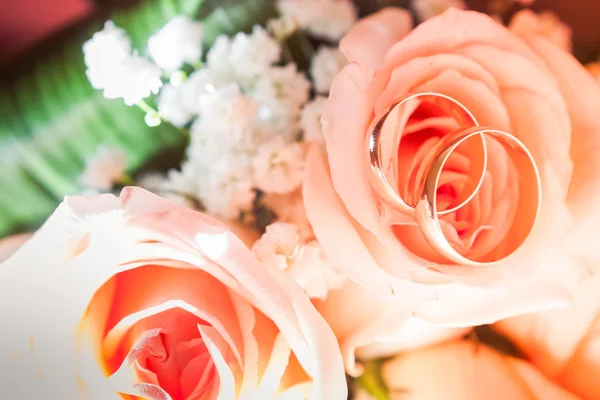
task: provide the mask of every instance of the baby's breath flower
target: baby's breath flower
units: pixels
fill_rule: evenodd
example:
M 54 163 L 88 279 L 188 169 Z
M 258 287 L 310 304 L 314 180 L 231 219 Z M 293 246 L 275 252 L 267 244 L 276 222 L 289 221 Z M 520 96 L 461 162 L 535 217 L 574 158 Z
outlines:
M 305 29 L 311 34 L 315 36 L 336 41 L 349 31 L 355 23 L 357 19 L 357 9 L 350 0 L 278 0 L 278 7 L 282 15 L 294 19 L 301 28 Z
M 285 194 L 293 191 L 301 185 L 303 177 L 305 165 L 305 157 L 303 145 L 297 142 L 287 143 L 280 137 L 276 137 L 261 146 L 252 161 L 255 182 L 257 187 L 267 193 Z
M 257 105 L 255 101 L 250 97 L 242 93 L 238 85 L 234 83 L 218 88 L 213 92 L 199 95 L 199 103 L 200 125 L 204 129 L 229 131 L 233 134 L 246 130 L 255 121 Z
M 271 65 L 279 61 L 281 50 L 280 44 L 275 40 L 260 26 L 256 25 L 250 35 L 239 32 L 234 38 L 231 44 L 230 62 L 233 66 L 236 77 L 242 81 L 246 81 L 265 73 Z
M 183 127 L 192 119 L 193 115 L 189 112 L 181 95 L 181 86 L 177 87 L 167 83 L 161 90 L 157 101 L 158 111 L 161 117 L 178 127 Z
M 325 140 L 322 128 L 321 119 L 325 106 L 327 102 L 327 98 L 323 96 L 318 96 L 313 100 L 305 105 L 302 111 L 301 118 L 301 125 L 303 132 L 303 141 L 317 143 L 324 146 L 325 144 Z
M 314 83 L 314 88 L 319 93 L 328 94 L 334 79 L 337 75 L 348 63 L 348 62 L 344 54 L 337 48 L 321 46 L 312 60 L 310 72 Z
M 310 88 L 310 83 L 302 73 L 298 72 L 295 65 L 290 64 L 284 67 L 272 67 L 259 79 L 250 94 L 259 103 L 258 117 L 262 123 L 272 129 L 287 140 L 295 140 L 299 133 L 299 117 L 301 108 L 308 99 Z
M 291 107 L 298 109 L 309 99 L 310 84 L 302 72 L 298 72 L 296 64 L 289 64 L 283 67 L 271 67 L 258 82 L 254 94 L 259 100 L 269 101 L 274 99 Z
M 282 270 L 286 270 L 288 268 L 290 261 L 294 259 L 298 254 L 301 247 L 300 242 L 300 238 L 297 227 L 291 224 L 277 222 L 267 226 L 265 234 L 254 244 L 253 249 L 254 253 L 261 262 L 265 262 Z
M 158 32 L 149 38 L 148 45 L 148 53 L 158 66 L 168 72 L 175 71 L 182 67 L 184 63 L 193 64 L 200 60 L 202 54 L 203 26 L 200 22 L 194 21 L 183 15 L 179 15 L 172 19 Z
M 245 157 L 224 155 L 221 161 L 217 164 L 213 164 L 208 169 L 198 171 L 197 175 L 199 182 L 198 197 L 202 202 L 209 214 L 231 219 L 238 218 L 241 213 L 251 209 L 256 195 L 249 166 L 249 162 Z
M 87 76 L 92 86 L 96 89 L 103 90 L 110 86 L 121 67 L 121 63 L 131 55 L 131 42 L 125 31 L 117 26 L 111 21 L 107 21 L 104 26 L 103 30 L 95 33 L 90 40 L 86 41 L 83 46 L 84 60 L 87 67 Z
M 417 15 L 420 21 L 424 21 L 434 17 L 443 13 L 450 8 L 465 9 L 467 8 L 464 0 L 411 0 L 411 4 Z
M 293 278 L 304 290 L 310 298 L 315 298 L 325 300 L 330 290 L 340 289 L 345 281 L 345 276 L 328 261 L 320 244 L 315 239 L 304 246 L 300 255 L 295 261 L 290 271 Z
M 95 154 L 87 159 L 85 168 L 79 179 L 80 184 L 87 189 L 95 189 L 101 191 L 107 191 L 111 189 L 115 183 L 120 182 L 125 175 L 126 153 L 121 149 L 104 146 L 100 146 L 97 150 Z
M 143 99 L 153 94 L 157 94 L 162 86 L 162 81 L 161 79 L 162 73 L 159 67 L 147 59 L 137 55 L 132 55 L 122 62 L 120 73 L 114 76 L 113 81 L 109 87 L 105 88 L 104 94 L 106 98 L 122 98 L 127 105 L 133 105 L 138 103 Z
M 345 280 L 344 276 L 327 261 L 321 247 L 317 241 L 303 242 L 299 235 L 298 228 L 294 225 L 280 222 L 276 222 L 268 226 L 265 233 L 255 244 L 253 248 L 254 253 L 261 262 L 278 268 L 287 272 L 311 298 L 325 299 L 330 290 L 339 289 Z
M 232 68 L 230 56 L 231 50 L 231 39 L 225 35 L 219 35 L 211 47 L 207 54 L 207 66 L 212 70 L 218 71 L 224 75 L 232 75 Z
M 170 84 L 164 86 L 160 93 L 158 100 L 158 109 L 161 116 L 176 126 L 180 127 L 184 126 L 200 113 L 202 106 L 202 100 L 211 95 L 217 92 L 218 89 L 229 83 L 225 77 L 213 70 L 205 68 L 197 70 L 193 73 L 185 80 L 177 86 Z
M 153 93 L 157 93 L 162 85 L 160 68 L 150 61 L 135 54 L 131 55 L 131 43 L 124 30 L 116 27 L 113 22 L 108 21 L 103 30 L 94 34 L 92 38 L 83 45 L 83 49 L 88 78 L 93 87 L 104 91 L 104 96 L 110 99 L 123 98 L 127 105 L 133 105 Z
M 264 73 L 275 63 L 279 61 L 281 50 L 280 44 L 261 27 L 257 25 L 253 29 L 251 34 L 240 32 L 232 39 L 224 35 L 219 36 L 208 53 L 207 58 L 207 64 L 210 69 L 217 71 L 224 76 L 228 76 L 239 84 L 245 87 L 251 87 L 256 79 L 258 77 Z

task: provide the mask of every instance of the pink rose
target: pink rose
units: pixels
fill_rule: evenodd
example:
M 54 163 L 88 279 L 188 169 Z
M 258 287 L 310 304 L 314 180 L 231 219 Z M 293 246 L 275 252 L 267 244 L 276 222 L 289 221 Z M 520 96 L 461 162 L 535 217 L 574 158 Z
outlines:
M 112 195 L 67 198 L 39 231 L 0 268 L 1 317 L 4 325 L 1 348 L 2 390 L 8 399 L 103 399 L 131 398 L 125 394 L 156 400 L 312 398 L 325 400 L 345 398 L 347 391 L 341 356 L 334 336 L 302 291 L 281 272 L 260 264 L 245 245 L 222 223 L 137 188 L 125 188 L 119 198 Z
M 578 301 L 574 306 L 564 309 L 548 311 L 520 316 L 498 322 L 494 327 L 510 339 L 529 360 L 548 376 L 572 392 L 586 399 L 600 399 L 600 334 L 600 275 L 597 275 L 581 289 Z
M 429 348 L 402 355 L 384 364 L 382 374 L 391 391 L 390 400 L 400 400 L 406 398 L 414 400 L 435 400 L 439 399 L 450 400 L 476 399 L 497 400 L 577 400 L 578 398 L 545 376 L 532 365 L 523 360 L 504 355 L 486 346 L 463 340 Z
M 459 329 L 423 334 L 428 326 L 455 328 L 490 323 L 513 315 L 570 305 L 580 285 L 600 263 L 595 232 L 600 221 L 600 127 L 600 87 L 572 56 L 540 36 L 519 37 L 481 13 L 451 10 L 418 26 L 410 34 L 410 19 L 405 11 L 389 8 L 363 20 L 343 39 L 341 48 L 351 62 L 335 79 L 322 120 L 327 147 L 326 161 L 316 148 L 309 155 L 307 178 L 303 190 L 308 217 L 329 259 L 353 281 L 339 296 L 338 305 L 319 304 L 321 311 L 337 334 L 350 372 L 355 372 L 352 357 L 356 348 L 363 357 L 386 354 L 461 333 Z M 532 231 L 524 241 L 506 236 L 506 226 L 535 216 L 527 214 L 516 217 L 523 200 L 535 195 L 535 188 L 520 188 L 516 184 L 520 169 L 508 161 L 505 150 L 490 144 L 486 180 L 478 194 L 464 210 L 444 216 L 441 221 L 449 238 L 467 257 L 485 253 L 502 255 L 507 242 L 519 249 L 491 266 L 477 267 L 450 264 L 427 244 L 413 219 L 400 225 L 383 218 L 379 200 L 368 181 L 365 138 L 375 117 L 408 94 L 434 92 L 449 96 L 464 104 L 481 124 L 512 133 L 530 150 L 540 171 L 542 190 L 541 210 Z M 456 121 L 434 105 L 422 101 L 407 118 L 399 148 L 397 192 L 410 197 L 412 178 L 423 156 L 434 143 L 456 127 Z M 438 197 L 451 205 L 465 180 L 464 165 L 476 156 L 466 151 L 454 153 L 443 175 L 444 185 L 438 189 Z M 415 327 L 407 333 L 404 326 Z

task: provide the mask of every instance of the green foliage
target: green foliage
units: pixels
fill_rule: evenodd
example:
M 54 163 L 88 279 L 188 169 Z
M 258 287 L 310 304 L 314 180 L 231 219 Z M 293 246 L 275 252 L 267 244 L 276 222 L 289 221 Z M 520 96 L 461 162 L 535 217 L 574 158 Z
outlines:
M 264 23 L 268 17 L 275 15 L 273 0 L 149 0 L 124 2 L 120 0 L 104 4 L 99 12 L 91 19 L 83 22 L 42 43 L 9 64 L 0 67 L 0 237 L 7 234 L 35 228 L 51 213 L 63 196 L 80 192 L 77 179 L 82 171 L 87 157 L 95 152 L 96 146 L 104 144 L 122 147 L 128 154 L 128 171 L 136 171 L 142 166 L 149 167 L 149 160 L 160 159 L 161 153 L 180 154 L 186 140 L 177 129 L 166 123 L 152 129 L 144 124 L 144 112 L 134 107 L 127 107 L 122 100 L 104 100 L 102 93 L 93 89 L 87 80 L 81 45 L 103 27 L 104 21 L 111 19 L 129 33 L 135 48 L 143 54 L 148 38 L 175 15 L 184 14 L 204 21 L 207 48 L 220 33 L 231 34 L 238 31 L 248 31 L 255 23 Z

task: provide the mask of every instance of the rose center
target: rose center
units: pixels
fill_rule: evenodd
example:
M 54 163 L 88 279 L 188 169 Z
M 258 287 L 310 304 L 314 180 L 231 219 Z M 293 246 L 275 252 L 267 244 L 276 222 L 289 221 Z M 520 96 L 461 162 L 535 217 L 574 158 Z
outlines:
M 472 199 L 461 207 L 450 213 L 439 215 L 440 224 L 446 238 L 460 254 L 468 256 L 489 254 L 503 239 L 503 231 L 500 226 L 510 224 L 517 202 L 514 187 L 508 183 L 512 166 L 507 161 L 506 152 L 498 144 L 486 139 L 488 150 L 488 165 L 482 185 Z M 414 110 L 404 126 L 398 150 L 397 181 L 399 194 L 410 202 L 418 195 L 416 185 L 416 174 L 426 155 L 442 137 L 459 128 L 458 122 L 435 106 L 425 103 Z M 436 203 L 438 212 L 454 209 L 468 198 L 470 193 L 465 193 L 465 188 L 475 187 L 479 180 L 481 171 L 474 171 L 473 161 L 478 155 L 470 154 L 475 148 L 464 143 L 456 148 L 448 158 L 441 173 L 436 193 Z M 428 245 L 418 227 L 404 224 L 391 227 L 399 240 L 418 256 L 440 264 L 448 262 Z
M 157 315 L 154 319 L 160 319 L 160 328 L 158 328 L 157 333 L 150 336 L 137 356 L 134 365 L 138 378 L 142 382 L 158 385 L 175 400 L 192 400 L 199 399 L 209 388 L 215 373 L 215 368 L 211 357 L 199 333 L 198 324 L 205 325 L 205 322 L 183 310 L 173 309 Z

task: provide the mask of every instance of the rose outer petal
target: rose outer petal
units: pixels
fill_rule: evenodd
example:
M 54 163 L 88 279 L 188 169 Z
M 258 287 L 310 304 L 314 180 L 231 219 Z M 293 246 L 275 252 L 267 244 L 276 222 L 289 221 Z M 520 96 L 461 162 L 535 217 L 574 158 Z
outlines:
M 403 355 L 385 364 L 383 368 L 383 377 L 393 393 L 397 393 L 398 400 L 405 393 L 415 400 L 435 400 L 443 398 L 448 400 L 477 399 L 502 400 L 506 399 L 517 400 L 576 400 L 576 397 L 567 392 L 542 374 L 531 365 L 522 360 L 502 355 L 484 345 L 480 345 L 466 341 L 458 341 L 417 351 Z
M 375 71 L 391 46 L 406 35 L 412 28 L 412 18 L 409 12 L 403 9 L 389 7 L 360 20 L 353 28 L 343 39 L 340 44 L 341 49 L 351 63 L 357 63 L 363 71 L 364 75 L 368 79 L 372 76 Z

